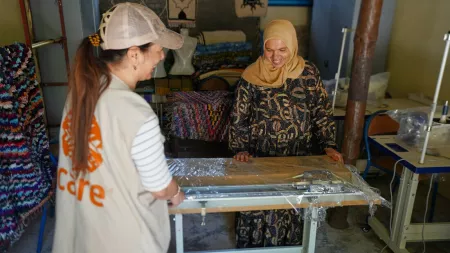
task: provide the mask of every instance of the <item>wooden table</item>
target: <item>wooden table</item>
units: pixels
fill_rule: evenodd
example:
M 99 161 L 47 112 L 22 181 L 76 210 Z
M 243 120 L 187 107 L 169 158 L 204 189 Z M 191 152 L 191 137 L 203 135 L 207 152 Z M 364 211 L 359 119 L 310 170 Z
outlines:
M 366 116 L 370 115 L 380 110 L 394 110 L 399 109 L 401 110 L 410 108 L 421 107 L 430 107 L 430 105 L 425 105 L 421 103 L 409 99 L 403 98 L 400 98 L 396 99 L 384 99 L 380 105 L 379 106 L 375 106 L 370 104 L 367 104 L 366 109 Z M 341 119 L 345 118 L 346 112 L 346 108 L 336 107 L 334 113 L 334 118 L 337 119 Z M 440 117 L 441 113 L 442 112 L 436 111 L 436 117 Z
M 450 157 L 448 153 L 443 155 L 447 157 L 426 156 L 424 164 L 419 164 L 420 154 L 415 148 L 410 148 L 396 141 L 396 137 L 392 135 L 380 136 L 369 137 L 369 142 L 379 150 L 390 156 L 404 166 L 402 173 L 398 194 L 395 207 L 391 234 L 376 217 L 369 218 L 369 224 L 377 235 L 386 243 L 393 252 L 398 253 L 408 253 L 406 246 L 406 242 L 417 242 L 422 240 L 422 229 L 424 224 L 424 241 L 433 241 L 450 240 L 450 223 L 429 223 L 425 224 L 419 223 L 411 223 L 411 219 L 417 190 L 419 174 L 450 173 Z
M 204 218 L 207 213 L 220 212 L 233 212 L 259 210 L 267 210 L 297 208 L 305 208 L 310 216 L 305 220 L 304 231 L 304 239 L 301 247 L 285 247 L 250 249 L 241 249 L 213 252 L 303 252 L 311 253 L 315 251 L 315 242 L 318 220 L 321 212 L 325 211 L 324 207 L 360 205 L 370 205 L 367 195 L 373 193 L 369 188 L 365 189 L 371 192 L 356 192 L 358 191 L 319 193 L 315 192 L 312 187 L 309 191 L 302 191 L 295 187 L 306 180 L 292 178 L 301 175 L 306 176 L 311 173 L 318 173 L 322 176 L 315 177 L 315 185 L 331 180 L 329 185 L 342 183 L 349 186 L 348 182 L 355 182 L 355 175 L 342 164 L 333 161 L 326 156 L 309 157 L 252 158 L 249 163 L 238 162 L 232 159 L 176 159 L 168 160 L 169 168 L 177 181 L 186 193 L 187 198 L 179 207 L 170 209 L 170 214 L 175 214 L 177 253 L 184 252 L 183 239 L 182 214 L 201 214 Z M 248 190 L 258 189 L 261 187 L 267 190 L 253 195 L 247 194 Z M 199 191 L 213 192 L 212 197 L 198 197 Z M 370 203 L 380 204 L 380 197 Z M 277 191 L 283 193 L 277 195 Z

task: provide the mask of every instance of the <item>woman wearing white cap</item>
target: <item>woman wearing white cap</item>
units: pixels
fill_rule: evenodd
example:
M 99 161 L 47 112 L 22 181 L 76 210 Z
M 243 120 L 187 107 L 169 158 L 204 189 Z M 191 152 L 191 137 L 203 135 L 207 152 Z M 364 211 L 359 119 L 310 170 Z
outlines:
M 163 145 L 164 139 L 161 134 L 157 117 L 146 101 L 133 91 L 138 81 L 150 79 L 154 68 L 164 57 L 163 48 L 178 49 L 184 44 L 182 36 L 167 29 L 155 13 L 142 5 L 130 3 L 121 3 L 111 8 L 103 16 L 98 34 L 85 38 L 78 49 L 69 82 L 69 94 L 62 118 L 59 163 L 57 173 L 56 226 L 53 249 L 53 253 L 167 252 L 170 239 L 170 227 L 167 200 L 176 206 L 184 200 L 184 195 L 177 183 L 173 180 L 166 163 Z M 102 49 L 98 58 L 94 54 L 94 49 L 98 45 Z

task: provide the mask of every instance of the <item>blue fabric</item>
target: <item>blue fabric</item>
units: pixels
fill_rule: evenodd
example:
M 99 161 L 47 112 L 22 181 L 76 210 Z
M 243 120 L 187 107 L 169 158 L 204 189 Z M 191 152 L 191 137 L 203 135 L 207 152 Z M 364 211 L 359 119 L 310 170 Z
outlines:
M 208 45 L 204 45 L 198 44 L 196 48 L 195 56 L 202 55 L 214 54 L 226 52 L 247 51 L 251 51 L 252 49 L 252 44 L 248 42 L 228 42 L 226 43 L 220 43 Z

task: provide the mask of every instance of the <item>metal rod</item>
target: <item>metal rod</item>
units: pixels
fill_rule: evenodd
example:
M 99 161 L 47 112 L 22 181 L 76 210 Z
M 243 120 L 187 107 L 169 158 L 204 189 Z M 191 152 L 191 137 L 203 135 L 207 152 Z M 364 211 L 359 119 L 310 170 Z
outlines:
M 65 22 L 64 17 L 62 0 L 57 0 L 59 13 L 61 30 L 63 39 L 62 41 L 64 54 L 65 58 L 66 68 L 68 78 L 69 78 L 70 72 L 70 62 L 67 45 L 67 38 L 65 26 Z
M 432 127 L 435 112 L 441 87 L 443 77 L 445 70 L 447 60 L 450 46 L 450 30 L 444 37 L 444 41 L 446 41 L 446 44 L 442 60 L 440 71 L 437 82 L 434 95 L 433 102 L 431 106 L 431 110 L 430 115 L 428 121 L 424 143 L 423 148 L 419 162 L 421 164 L 423 164 L 425 159 L 426 152 Z
M 335 105 L 336 101 L 336 97 L 339 81 L 340 74 L 341 70 L 344 52 L 347 34 L 347 33 L 352 31 L 352 29 L 349 29 L 345 27 L 342 30 L 343 36 L 342 40 L 340 56 L 338 66 L 337 73 L 336 71 L 335 78 L 336 82 L 335 83 L 335 88 L 333 93 L 334 95 L 333 96 L 332 111 L 334 112 Z
M 407 189 L 405 196 L 406 199 L 404 203 L 403 202 L 404 206 L 400 206 L 396 207 L 401 209 L 402 214 L 400 215 L 400 219 L 393 222 L 398 223 L 398 227 L 395 243 L 399 249 L 405 249 L 406 243 L 405 233 L 410 225 L 411 223 L 412 213 L 414 208 L 414 204 L 419 180 L 419 174 L 413 173 L 411 171 L 406 175 L 409 175 L 407 179 L 409 181 Z
M 38 243 L 37 250 L 39 253 L 42 251 L 43 241 L 44 239 L 45 227 L 47 219 L 48 209 L 49 204 L 47 201 L 43 206 L 42 214 L 41 219 L 39 231 Z
M 400 180 L 400 185 L 398 190 L 398 194 L 396 198 L 395 208 L 394 211 L 394 216 L 392 217 L 393 225 L 392 223 L 392 228 L 389 228 L 390 232 L 390 240 L 392 243 L 396 243 L 399 227 L 399 222 L 398 222 L 401 218 L 403 214 L 404 210 L 397 207 L 403 207 L 405 204 L 407 199 L 406 196 L 409 185 L 411 183 L 412 173 L 408 168 L 403 167 L 403 168 Z M 391 200 L 392 204 L 394 204 L 393 200 Z
M 24 29 L 25 40 L 26 44 L 30 46 L 31 45 L 30 28 L 28 21 L 27 14 L 27 8 L 26 8 L 24 0 L 19 0 L 20 9 L 21 13 L 21 18 Z
M 31 47 L 34 49 L 40 47 L 51 44 L 59 43 L 65 38 L 61 37 L 56 39 L 52 39 L 36 42 L 37 43 L 32 43 Z
M 311 218 L 310 216 L 309 220 L 305 220 L 304 230 L 303 235 L 304 236 L 303 241 L 303 245 L 302 243 L 303 248 L 302 252 L 305 253 L 313 253 L 315 252 L 316 244 L 317 226 L 318 220 L 318 208 L 314 207 L 308 209 L 311 213 Z
M 187 195 L 187 199 L 177 207 L 171 210 L 174 213 L 183 213 L 183 210 L 197 210 L 199 214 L 203 207 L 202 202 L 207 202 L 206 207 L 206 211 L 209 213 L 218 212 L 227 212 L 231 210 L 251 210 L 252 207 L 262 207 L 258 210 L 265 210 L 280 209 L 280 206 L 284 209 L 284 207 L 291 208 L 301 208 L 307 206 L 337 206 L 337 203 L 344 203 L 348 206 L 353 205 L 368 205 L 373 204 L 377 205 L 381 203 L 380 199 L 368 199 L 366 193 L 359 191 L 360 192 L 336 193 L 323 193 L 309 194 L 295 193 L 275 196 L 259 196 L 255 195 L 241 196 L 223 196 L 217 192 L 216 197 L 200 198 L 193 198 L 193 195 Z
M 175 221 L 176 239 L 176 252 L 179 253 L 184 253 L 184 243 L 183 238 L 184 240 L 183 231 L 183 218 L 182 214 L 176 214 L 175 217 Z

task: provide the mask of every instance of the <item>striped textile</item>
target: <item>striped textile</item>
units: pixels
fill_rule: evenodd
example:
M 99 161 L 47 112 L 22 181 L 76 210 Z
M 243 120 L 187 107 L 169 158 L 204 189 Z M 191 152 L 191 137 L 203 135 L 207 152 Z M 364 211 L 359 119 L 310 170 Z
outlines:
M 226 141 L 228 138 L 228 130 L 230 118 L 230 114 L 232 107 L 233 93 L 226 91 L 207 91 L 197 92 L 191 91 L 189 92 L 174 92 L 168 96 L 167 115 L 170 120 L 169 126 L 171 135 L 183 139 L 211 141 Z

